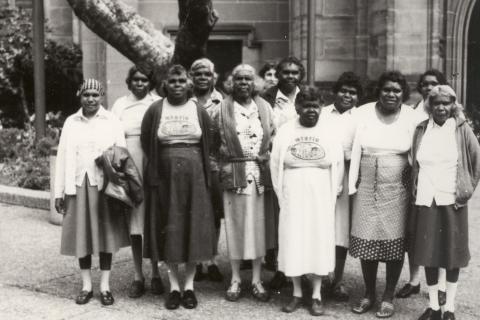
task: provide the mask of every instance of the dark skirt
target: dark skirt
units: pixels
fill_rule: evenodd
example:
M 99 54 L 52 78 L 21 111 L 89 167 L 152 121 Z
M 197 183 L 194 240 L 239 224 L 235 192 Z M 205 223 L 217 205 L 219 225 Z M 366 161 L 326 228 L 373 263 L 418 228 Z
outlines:
M 88 178 L 86 174 L 82 184 L 76 187 L 76 195 L 69 195 L 65 196 L 66 213 L 63 219 L 62 225 L 61 246 L 61 255 L 75 256 L 79 258 L 94 254 L 98 255 L 100 252 L 109 253 L 114 253 L 123 247 L 130 246 L 130 240 L 127 221 L 127 217 L 124 212 L 113 212 L 111 204 L 112 200 L 99 191 L 97 186 L 90 186 Z
M 409 250 L 415 264 L 430 267 L 437 267 L 449 269 L 466 267 L 470 259 L 470 254 L 468 244 L 468 210 L 467 205 L 455 210 L 454 205 L 442 206 L 437 206 L 434 201 L 431 207 L 421 206 L 414 206 L 409 221 Z
M 146 207 L 144 257 L 171 263 L 198 262 L 211 259 L 216 251 L 216 237 L 210 193 L 207 187 L 204 171 L 201 149 L 197 147 L 163 147 L 159 161 L 159 170 L 162 174 L 158 186 L 150 187 L 146 190 Z

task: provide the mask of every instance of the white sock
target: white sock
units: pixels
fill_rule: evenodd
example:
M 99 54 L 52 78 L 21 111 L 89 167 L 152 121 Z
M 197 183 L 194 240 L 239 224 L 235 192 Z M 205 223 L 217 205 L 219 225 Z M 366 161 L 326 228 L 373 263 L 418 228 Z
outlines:
M 415 266 L 417 265 L 410 267 L 410 282 L 409 280 L 410 285 L 415 286 L 419 285 L 420 283 L 420 266 Z
M 102 292 L 106 291 L 110 291 L 109 282 L 110 274 L 110 270 L 101 270 L 101 274 L 100 291 Z
M 317 275 L 314 275 L 313 278 L 313 286 L 312 299 L 316 299 L 321 300 L 321 289 L 322 277 Z
M 301 279 L 301 277 L 299 276 L 295 277 L 291 277 L 293 285 L 293 296 L 296 297 L 302 297 Z
M 447 292 L 446 298 L 445 311 L 449 311 L 453 313 L 454 311 L 454 304 L 457 288 L 457 282 L 453 283 L 451 282 L 447 282 L 446 285 L 446 294 Z
M 442 268 L 439 268 L 438 279 L 439 290 L 445 292 L 446 290 L 446 269 Z
M 440 309 L 438 298 L 438 284 L 434 284 L 436 285 L 428 286 L 429 300 L 430 308 L 436 311 Z
M 81 269 L 82 285 L 82 291 L 86 291 L 90 292 L 92 289 L 92 288 L 91 269 Z

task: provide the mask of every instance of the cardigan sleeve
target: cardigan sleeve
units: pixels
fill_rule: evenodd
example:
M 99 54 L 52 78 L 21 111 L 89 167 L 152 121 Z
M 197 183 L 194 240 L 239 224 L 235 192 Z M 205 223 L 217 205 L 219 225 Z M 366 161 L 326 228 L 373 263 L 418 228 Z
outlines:
M 150 155 L 150 140 L 152 131 L 152 127 L 154 119 L 154 114 L 156 103 L 153 103 L 148 109 L 145 113 L 145 114 L 142 120 L 141 127 L 141 132 L 140 136 L 141 144 L 143 150 L 146 155 Z
M 65 193 L 65 181 L 66 159 L 66 149 L 68 141 L 69 130 L 71 122 L 67 119 L 65 123 L 61 134 L 57 151 L 57 154 L 55 168 L 54 196 L 56 198 L 63 198 Z
M 470 127 L 465 123 L 465 128 L 466 142 L 468 155 L 470 162 L 470 166 L 469 170 L 471 171 L 470 174 L 472 181 L 473 191 L 475 189 L 480 179 L 480 146 L 478 141 L 475 135 Z

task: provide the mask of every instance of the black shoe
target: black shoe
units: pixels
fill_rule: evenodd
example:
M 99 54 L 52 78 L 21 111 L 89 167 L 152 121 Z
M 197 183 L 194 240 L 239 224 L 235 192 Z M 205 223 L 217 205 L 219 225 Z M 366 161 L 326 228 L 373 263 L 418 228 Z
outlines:
M 105 291 L 101 292 L 100 300 L 102 304 L 106 306 L 111 305 L 114 303 L 114 299 L 113 296 L 110 291 Z
M 203 281 L 205 278 L 205 274 L 203 272 L 203 265 L 201 263 L 196 265 L 196 272 L 194 277 L 194 281 Z
M 197 307 L 198 302 L 194 293 L 193 290 L 185 290 L 182 297 L 182 303 L 183 307 L 189 309 L 193 309 Z
M 413 286 L 409 283 L 407 283 L 404 287 L 399 290 L 396 295 L 397 298 L 407 298 L 411 295 L 414 294 L 418 294 L 420 291 L 420 284 Z
M 453 312 L 447 311 L 445 312 L 444 312 L 443 316 L 443 320 L 455 320 L 455 316 Z
M 128 292 L 128 296 L 131 298 L 137 298 L 141 297 L 144 293 L 145 291 L 144 280 L 142 281 L 138 280 L 134 280 L 131 285 Z
M 273 290 L 278 291 L 286 285 L 287 281 L 287 279 L 284 273 L 280 271 L 277 271 L 272 278 L 269 283 L 269 288 Z
M 213 264 L 212 264 L 208 266 L 207 271 L 207 275 L 209 280 L 213 282 L 222 282 L 224 278 L 219 269 L 217 265 Z
M 151 290 L 152 294 L 156 295 L 160 295 L 164 293 L 165 291 L 163 283 L 161 278 L 159 277 L 155 277 L 151 279 Z
M 320 316 L 324 314 L 325 313 L 325 309 L 322 301 L 318 299 L 312 299 L 312 304 L 310 310 L 310 314 L 313 316 Z
M 335 285 L 333 289 L 332 296 L 335 301 L 341 302 L 345 302 L 349 301 L 349 295 L 342 283 Z
M 294 296 L 290 302 L 281 309 L 283 312 L 287 313 L 291 313 L 297 310 L 302 304 L 302 298 L 300 297 L 296 297 Z
M 179 308 L 181 301 L 181 295 L 179 291 L 175 290 L 169 293 L 165 302 L 165 307 L 170 310 L 173 310 Z
M 242 260 L 240 267 L 240 270 L 248 270 L 252 269 L 252 261 L 250 260 Z
M 438 293 L 438 297 L 439 305 L 442 306 L 446 304 L 446 292 L 444 291 L 439 290 Z
M 417 319 L 420 320 L 442 320 L 442 316 L 441 309 L 434 311 L 433 309 L 429 308 L 427 308 L 423 314 Z
M 82 290 L 78 295 L 75 300 L 76 304 L 82 305 L 88 303 L 93 296 L 93 291 L 90 291 Z

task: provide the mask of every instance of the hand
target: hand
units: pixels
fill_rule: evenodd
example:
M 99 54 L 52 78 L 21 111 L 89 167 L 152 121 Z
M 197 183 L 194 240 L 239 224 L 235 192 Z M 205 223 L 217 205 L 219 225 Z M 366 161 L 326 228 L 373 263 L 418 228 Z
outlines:
M 65 203 L 63 198 L 56 198 L 55 201 L 55 207 L 56 211 L 60 214 L 65 215 L 66 211 L 65 210 Z

